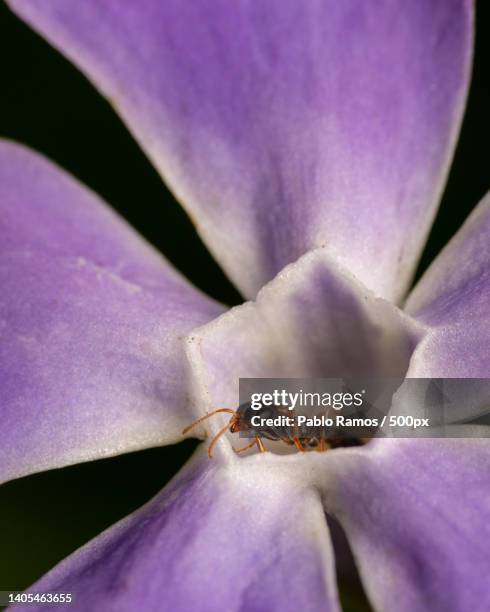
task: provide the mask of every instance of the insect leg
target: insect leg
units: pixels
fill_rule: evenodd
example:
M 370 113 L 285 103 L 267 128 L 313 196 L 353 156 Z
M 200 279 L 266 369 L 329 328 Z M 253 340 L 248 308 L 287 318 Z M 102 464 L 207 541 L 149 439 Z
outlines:
M 318 452 L 323 452 L 327 450 L 328 450 L 328 446 L 326 443 L 325 439 L 322 437 L 321 437 L 319 442 L 318 449 L 317 447 Z
M 267 450 L 264 445 L 260 437 L 261 436 L 256 436 L 255 439 L 259 452 L 264 453 L 262 452 L 267 452 Z
M 304 452 L 305 450 L 300 441 L 298 437 L 294 437 L 293 440 L 295 445 L 298 449 L 300 452 Z
M 237 449 L 233 447 L 233 450 L 238 454 L 245 451 L 250 448 L 256 444 L 256 439 L 254 438 L 249 444 L 239 449 Z

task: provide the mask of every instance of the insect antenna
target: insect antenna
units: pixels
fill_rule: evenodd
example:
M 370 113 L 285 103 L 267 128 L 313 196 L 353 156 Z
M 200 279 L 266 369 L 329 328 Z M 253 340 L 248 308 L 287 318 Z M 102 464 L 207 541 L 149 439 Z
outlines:
M 231 409 L 225 408 L 220 408 L 212 412 L 201 417 L 192 423 L 184 429 L 182 433 L 185 434 L 201 422 L 218 413 L 229 413 L 235 416 L 236 411 Z M 221 435 L 225 433 L 230 426 L 230 423 L 229 423 L 221 429 L 214 437 L 211 442 L 208 448 L 208 454 L 209 458 L 212 458 L 212 451 L 216 443 Z
M 226 412 L 232 414 L 236 413 L 235 412 L 234 410 L 226 408 L 222 408 L 215 410 L 201 417 L 189 425 L 182 431 L 182 434 L 186 434 L 188 432 L 197 425 L 203 421 L 214 415 L 218 413 Z
M 230 425 L 229 423 L 221 429 L 214 437 L 211 442 L 208 448 L 208 454 L 209 458 L 212 458 L 212 452 L 214 447 L 218 440 L 228 429 Z

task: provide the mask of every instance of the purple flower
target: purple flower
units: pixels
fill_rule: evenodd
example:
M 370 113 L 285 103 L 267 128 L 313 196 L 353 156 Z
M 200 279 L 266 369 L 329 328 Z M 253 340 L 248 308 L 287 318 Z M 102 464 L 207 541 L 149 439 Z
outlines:
M 462 117 L 471 66 L 472 4 L 467 0 L 138 0 L 9 0 L 13 9 L 77 64 L 112 102 L 146 153 L 188 211 L 209 248 L 249 302 L 229 311 L 197 291 L 95 195 L 48 161 L 16 144 L 0 143 L 0 297 L 1 481 L 43 470 L 181 440 L 183 427 L 215 407 L 235 405 L 238 377 L 302 377 L 329 376 L 490 377 L 490 199 L 485 198 L 405 301 L 406 292 L 444 185 Z M 79 596 L 73 610 L 286 611 L 339 609 L 332 551 L 324 511 L 337 518 L 348 536 L 367 593 L 376 610 L 461 612 L 490 610 L 489 495 L 490 451 L 486 439 L 380 439 L 358 448 L 282 456 L 270 453 L 239 457 L 232 452 L 231 435 L 222 437 L 210 462 L 202 445 L 190 462 L 156 498 L 69 557 L 37 583 L 36 590 L 74 592 Z M 481 408 L 468 396 L 455 409 L 455 419 L 477 415 Z M 223 414 L 196 431 L 211 436 L 227 422 Z

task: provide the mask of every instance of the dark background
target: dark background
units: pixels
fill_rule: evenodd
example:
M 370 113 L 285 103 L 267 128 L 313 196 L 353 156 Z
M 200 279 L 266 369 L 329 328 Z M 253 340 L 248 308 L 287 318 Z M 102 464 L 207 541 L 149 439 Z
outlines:
M 240 303 L 240 297 L 203 246 L 188 218 L 163 184 L 110 106 L 74 68 L 46 43 L 19 21 L 1 3 L 0 8 L 0 135 L 28 144 L 57 162 L 97 192 L 158 248 L 196 285 L 214 297 L 230 305 Z M 193 452 L 196 442 L 187 441 L 177 445 L 80 465 L 23 478 L 0 487 L 0 590 L 24 589 L 63 557 L 113 523 L 141 505 L 160 489 Z M 419 267 L 418 276 L 458 228 L 489 187 L 484 145 L 489 146 L 489 80 L 486 59 L 490 34 L 489 6 L 481 0 L 478 5 L 475 62 L 469 101 L 455 160 L 437 219 Z M 366 609 L 359 595 L 347 588 L 342 596 L 346 610 Z

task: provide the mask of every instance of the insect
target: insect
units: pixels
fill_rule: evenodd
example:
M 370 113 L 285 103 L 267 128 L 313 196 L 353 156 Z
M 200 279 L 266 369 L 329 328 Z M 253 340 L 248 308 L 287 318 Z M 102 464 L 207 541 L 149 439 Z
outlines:
M 284 417 L 283 422 L 287 417 L 291 418 L 291 412 L 287 406 L 272 406 L 260 409 L 259 411 L 252 409 L 250 402 L 242 404 L 235 410 L 228 408 L 219 408 L 201 417 L 186 427 L 181 433 L 185 434 L 205 420 L 219 413 L 228 413 L 232 415 L 226 426 L 219 430 L 212 440 L 208 448 L 208 456 L 212 458 L 213 450 L 220 437 L 228 430 L 232 433 L 243 432 L 249 432 L 252 439 L 250 443 L 239 449 L 233 448 L 236 453 L 241 453 L 255 446 L 261 453 L 268 451 L 263 443 L 262 438 L 274 441 L 280 441 L 290 445 L 294 445 L 301 452 L 313 448 L 321 452 L 330 449 L 346 446 L 357 446 L 363 444 L 366 439 L 360 438 L 332 437 L 325 429 L 299 428 L 295 425 L 284 425 L 286 424 L 259 427 L 252 425 L 252 418 L 258 416 L 265 418 L 271 418 Z

